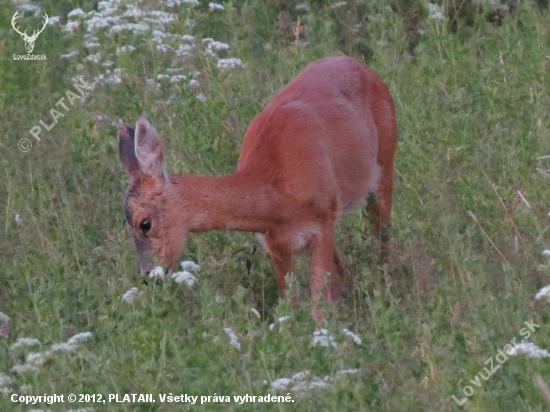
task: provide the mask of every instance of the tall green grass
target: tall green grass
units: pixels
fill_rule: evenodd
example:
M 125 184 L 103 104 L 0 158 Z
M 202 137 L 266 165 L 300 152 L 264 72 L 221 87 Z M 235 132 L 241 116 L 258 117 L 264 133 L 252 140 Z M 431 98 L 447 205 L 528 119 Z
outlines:
M 49 111 L 72 85 L 71 78 L 80 73 L 91 79 L 105 69 L 84 61 L 88 52 L 83 46 L 84 27 L 72 37 L 51 25 L 38 38 L 34 53 L 47 53 L 47 62 L 14 61 L 11 55 L 24 53 L 23 40 L 9 27 L 14 5 L 4 0 L 0 19 L 0 209 L 3 217 L 0 227 L 0 311 L 11 317 L 9 338 L 0 338 L 0 372 L 11 376 L 10 391 L 36 395 L 59 393 L 165 393 L 199 395 L 266 395 L 271 381 L 306 370 L 317 377 L 331 376 L 330 388 L 312 390 L 300 396 L 290 391 L 294 404 L 206 404 L 197 406 L 163 403 L 131 404 L 66 404 L 26 406 L 10 402 L 9 397 L 0 395 L 0 411 L 26 411 L 39 408 L 59 411 L 91 406 L 97 411 L 247 410 L 542 411 L 549 405 L 533 380 L 537 373 L 550 382 L 549 360 L 513 356 L 460 407 L 452 400 L 486 365 L 531 319 L 540 326 L 529 339 L 542 348 L 550 348 L 548 306 L 532 298 L 539 288 L 549 283 L 550 263 L 541 253 L 550 241 L 547 160 L 538 158 L 549 154 L 549 34 L 547 9 L 520 0 L 496 23 L 487 7 L 471 7 L 466 15 L 456 2 L 444 2 L 446 20 L 429 20 L 428 3 L 350 1 L 335 9 L 329 2 L 309 3 L 309 10 L 296 9 L 297 1 L 224 1 L 225 12 L 210 11 L 206 1 L 195 8 L 180 7 L 174 31 L 229 43 L 228 55 L 242 59 L 245 68 L 221 71 L 204 52 L 194 55 L 188 66 L 200 72 L 200 89 L 166 84 L 158 90 L 145 84 L 172 64 L 171 58 L 156 53 L 148 37 L 135 37 L 136 54 L 119 57 L 112 68 L 122 66 L 127 74 L 120 85 L 97 86 L 87 102 L 77 102 L 38 143 L 27 132 L 41 119 L 50 124 Z M 399 129 L 391 238 L 394 258 L 390 268 L 379 268 L 367 218 L 360 209 L 343 218 L 337 230 L 337 244 L 349 277 L 342 303 L 331 310 L 326 325 L 338 343 L 338 347 L 311 347 L 312 322 L 306 296 L 299 311 L 279 301 L 269 259 L 250 234 L 213 232 L 193 236 L 182 256 L 202 265 L 196 288 L 139 278 L 133 245 L 125 229 L 122 201 L 128 178 L 118 159 L 116 126 L 96 116 L 132 123 L 140 115 L 147 115 L 164 139 L 169 171 L 215 175 L 235 171 L 241 140 L 250 121 L 280 88 L 313 60 L 341 52 L 364 60 L 385 79 L 395 99 Z M 84 330 L 95 335 L 71 353 L 57 353 L 37 372 L 16 375 L 11 369 L 26 360 L 26 352 L 9 348 L 20 337 L 38 338 L 43 344 L 29 351 L 44 351 Z M 64 16 L 75 7 L 93 10 L 92 1 L 44 2 L 41 7 L 51 16 Z M 308 261 L 299 259 L 296 284 L 307 296 Z M 102 48 L 113 50 L 128 38 L 101 36 Z M 222 327 L 231 327 L 241 340 L 241 350 L 234 349 Z M 143 292 L 129 305 L 120 298 L 132 286 Z M 23 136 L 32 139 L 33 149 L 24 154 L 16 146 Z M 339 331 L 347 327 L 362 338 L 358 346 Z M 297 45 L 292 29 L 299 16 L 304 27 Z M 285 314 L 293 318 L 270 331 L 268 325 Z M 358 368 L 359 374 L 336 377 L 337 371 Z M 80 52 L 75 59 L 58 58 L 72 49 Z M 199 91 L 207 97 L 204 103 L 194 97 Z M 24 221 L 20 227 L 15 222 L 16 212 Z M 194 19 L 194 27 L 185 26 L 185 19 Z M 249 311 L 259 310 L 261 320 Z

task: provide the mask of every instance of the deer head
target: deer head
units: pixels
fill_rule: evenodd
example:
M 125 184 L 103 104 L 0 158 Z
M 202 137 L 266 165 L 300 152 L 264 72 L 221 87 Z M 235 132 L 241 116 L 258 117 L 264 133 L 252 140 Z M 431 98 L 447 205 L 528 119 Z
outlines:
M 25 46 L 28 54 L 32 53 L 34 48 L 35 42 L 38 36 L 45 28 L 47 24 L 48 20 L 48 15 L 44 12 L 44 22 L 42 28 L 39 30 L 34 30 L 32 35 L 28 36 L 26 32 L 21 32 L 16 25 L 16 21 L 19 16 L 18 11 L 16 11 L 13 16 L 11 21 L 13 29 L 19 34 L 20 34 L 25 42 Z
M 119 129 L 119 148 L 120 158 L 130 177 L 131 181 L 125 200 L 124 205 L 128 231 L 134 240 L 141 273 L 143 276 L 153 269 L 152 257 L 157 255 L 160 259 L 160 264 L 166 264 L 170 273 L 187 237 L 181 234 L 185 232 L 177 222 L 182 216 L 177 215 L 178 209 L 174 207 L 175 188 L 164 168 L 164 154 L 163 143 L 153 126 L 146 119 L 139 117 L 135 129 L 123 124 Z

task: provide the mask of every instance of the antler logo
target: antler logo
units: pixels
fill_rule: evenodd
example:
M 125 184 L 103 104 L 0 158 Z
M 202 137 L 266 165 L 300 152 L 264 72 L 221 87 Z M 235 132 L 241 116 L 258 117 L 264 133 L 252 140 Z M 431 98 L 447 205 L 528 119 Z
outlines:
M 16 11 L 13 16 L 11 21 L 13 29 L 19 34 L 20 34 L 25 42 L 25 47 L 28 54 L 32 53 L 35 45 L 35 42 L 38 36 L 45 28 L 47 24 L 48 20 L 48 15 L 44 12 L 44 22 L 42 28 L 39 30 L 34 30 L 31 36 L 27 35 L 27 32 L 21 32 L 16 25 L 16 21 L 19 16 L 18 11 Z

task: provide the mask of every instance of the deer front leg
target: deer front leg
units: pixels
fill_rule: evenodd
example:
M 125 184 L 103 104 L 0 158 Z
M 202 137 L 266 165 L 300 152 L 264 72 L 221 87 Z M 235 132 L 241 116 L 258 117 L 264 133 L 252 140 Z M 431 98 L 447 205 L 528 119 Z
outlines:
M 286 297 L 286 291 L 288 286 L 285 277 L 293 273 L 293 266 L 292 251 L 290 246 L 275 239 L 272 238 L 268 239 L 264 239 L 268 251 L 270 255 L 275 274 L 280 298 L 284 300 Z M 299 305 L 299 296 L 294 295 L 291 303 L 293 308 L 297 309 Z
M 312 242 L 311 255 L 311 285 L 312 315 L 316 322 L 318 323 L 324 320 L 324 314 L 322 310 L 318 305 L 321 299 L 326 303 L 333 303 L 339 298 L 341 289 L 341 282 L 343 275 L 343 268 L 334 247 L 334 229 L 332 224 L 321 236 L 317 236 Z

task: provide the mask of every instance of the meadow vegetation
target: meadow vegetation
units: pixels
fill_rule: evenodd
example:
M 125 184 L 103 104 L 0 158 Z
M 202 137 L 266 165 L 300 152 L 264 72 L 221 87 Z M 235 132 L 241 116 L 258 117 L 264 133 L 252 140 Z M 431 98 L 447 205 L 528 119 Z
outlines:
M 550 165 L 550 41 L 548 2 L 445 0 L 435 5 L 405 0 L 349 1 L 242 0 L 224 1 L 222 10 L 203 1 L 100 2 L 88 0 L 40 1 L 41 10 L 59 18 L 37 38 L 34 54 L 47 54 L 47 61 L 15 61 L 12 54 L 25 54 L 24 41 L 10 26 L 15 7 L 11 1 L 0 0 L 0 232 L 0 311 L 11 319 L 0 319 L 0 411 L 67 410 L 79 407 L 102 411 L 254 410 L 309 411 L 544 411 L 550 406 L 534 380 L 537 374 L 550 383 L 549 359 L 512 356 L 487 380 L 471 383 L 487 365 L 483 364 L 519 334 L 526 320 L 539 325 L 528 340 L 543 348 L 550 348 L 549 304 L 533 298 L 538 289 L 550 283 L 550 262 L 542 253 L 550 242 Z M 341 304 L 328 310 L 327 327 L 337 346 L 311 346 L 314 323 L 309 312 L 307 260 L 299 259 L 293 287 L 302 297 L 299 311 L 279 300 L 270 260 L 251 234 L 215 232 L 192 236 L 180 260 L 191 260 L 200 265 L 195 286 L 139 277 L 134 245 L 126 230 L 122 202 L 129 177 L 118 159 L 117 125 L 146 115 L 163 138 L 170 172 L 216 175 L 234 172 L 246 127 L 277 91 L 314 59 L 343 53 L 363 60 L 383 77 L 394 97 L 399 129 L 391 236 L 392 265 L 380 266 L 364 209 L 349 214 L 338 224 L 337 243 L 348 277 Z M 10 394 L 133 393 L 240 396 L 290 393 L 294 403 L 209 403 L 194 406 L 178 403 L 94 404 L 23 405 L 10 402 Z M 55 105 L 80 78 L 94 86 L 65 111 Z M 275 392 L 271 382 L 309 370 L 309 378 Z M 52 125 L 51 108 L 63 113 L 49 132 L 43 128 L 38 142 L 28 131 L 40 121 Z M 112 30 L 115 21 L 92 19 L 94 9 L 105 18 L 128 13 L 124 24 L 136 25 Z M 19 24 L 40 25 L 40 15 L 29 11 Z M 16 368 L 29 363 L 29 351 L 45 355 L 25 371 Z M 466 384 L 475 391 L 461 407 L 451 398 L 463 399 Z M 33 147 L 25 154 L 17 146 L 21 138 L 29 139 Z M 139 291 L 130 304 L 121 297 L 134 286 Z M 74 345 L 68 339 L 84 331 L 93 333 Z M 29 346 L 13 344 L 21 337 L 38 339 Z M 345 328 L 359 336 L 360 344 L 341 331 Z M 284 315 L 291 320 L 268 327 Z

